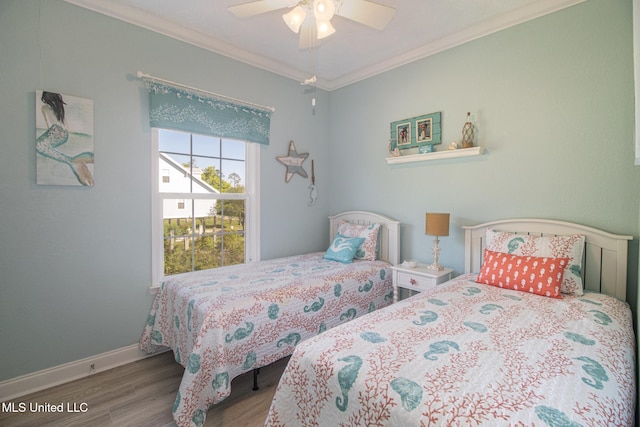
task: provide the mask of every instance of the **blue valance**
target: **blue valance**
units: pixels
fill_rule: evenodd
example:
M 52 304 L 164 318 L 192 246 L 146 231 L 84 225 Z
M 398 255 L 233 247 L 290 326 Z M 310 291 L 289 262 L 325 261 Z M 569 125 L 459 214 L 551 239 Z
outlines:
M 238 139 L 268 145 L 270 133 L 270 118 L 273 110 L 268 107 L 262 107 L 225 98 L 199 90 L 158 81 L 152 78 L 143 78 L 149 92 L 149 106 L 150 126 L 227 138 Z

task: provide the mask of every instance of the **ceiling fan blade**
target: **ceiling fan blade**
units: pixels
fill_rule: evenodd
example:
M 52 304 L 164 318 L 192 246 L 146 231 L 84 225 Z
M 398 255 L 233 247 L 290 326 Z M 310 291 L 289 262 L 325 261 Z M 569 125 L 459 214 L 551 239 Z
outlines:
M 228 7 L 228 10 L 239 18 L 245 18 L 287 7 L 289 2 L 286 0 L 259 0 L 251 2 Z
M 388 24 L 395 14 L 395 9 L 391 7 L 386 6 L 371 2 L 367 0 L 344 0 L 335 14 L 379 30 L 383 30 Z

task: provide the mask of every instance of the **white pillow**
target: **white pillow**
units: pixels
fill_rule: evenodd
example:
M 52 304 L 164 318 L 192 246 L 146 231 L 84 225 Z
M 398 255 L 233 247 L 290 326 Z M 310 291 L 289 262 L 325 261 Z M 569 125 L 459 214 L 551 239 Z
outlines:
M 348 223 L 349 222 L 340 221 L 338 227 L 338 233 L 347 237 L 361 237 L 365 239 L 361 246 L 357 251 L 354 259 L 371 260 L 377 260 L 378 243 L 378 236 L 380 225 L 376 223 L 367 225 L 360 225 Z
M 565 294 L 583 296 L 582 267 L 582 260 L 584 248 L 585 237 L 579 234 L 563 236 L 535 236 L 487 230 L 486 235 L 485 248 L 491 251 L 507 253 L 517 255 L 535 256 L 536 257 L 569 258 L 569 264 L 564 273 L 562 283 L 561 292 Z

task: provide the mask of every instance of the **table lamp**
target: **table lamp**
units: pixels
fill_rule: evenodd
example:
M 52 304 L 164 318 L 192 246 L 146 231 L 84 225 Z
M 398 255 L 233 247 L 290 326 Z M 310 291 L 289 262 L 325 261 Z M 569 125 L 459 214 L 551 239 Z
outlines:
M 449 236 L 449 221 L 450 213 L 426 213 L 425 228 L 425 234 L 435 236 L 433 250 L 434 260 L 433 264 L 429 265 L 427 269 L 439 271 L 445 268 L 438 263 L 438 259 L 440 250 L 438 245 L 440 236 Z

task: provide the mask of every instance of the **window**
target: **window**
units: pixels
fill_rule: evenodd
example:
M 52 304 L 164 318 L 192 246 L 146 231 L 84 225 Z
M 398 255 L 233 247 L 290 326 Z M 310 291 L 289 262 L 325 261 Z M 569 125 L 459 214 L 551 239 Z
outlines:
M 257 144 L 236 140 L 209 136 L 179 131 L 153 128 L 153 219 L 153 282 L 156 286 L 164 276 L 248 262 L 259 258 L 257 241 L 259 234 L 258 226 L 259 210 L 258 198 L 259 148 Z
M 147 75 L 138 72 L 149 92 L 149 122 L 152 132 L 152 286 L 158 286 L 162 276 L 259 260 L 259 145 L 269 145 L 270 119 L 274 109 L 212 93 Z

